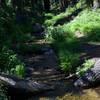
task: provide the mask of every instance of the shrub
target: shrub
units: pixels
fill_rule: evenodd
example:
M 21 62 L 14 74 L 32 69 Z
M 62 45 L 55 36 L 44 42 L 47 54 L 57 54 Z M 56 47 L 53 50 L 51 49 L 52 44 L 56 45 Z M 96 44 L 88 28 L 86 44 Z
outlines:
M 23 65 L 19 64 L 21 65 L 16 65 L 14 69 L 13 67 L 11 70 L 12 73 L 19 77 L 23 77 L 25 73 L 24 65 L 22 64 Z
M 85 61 L 82 65 L 78 67 L 76 71 L 76 75 L 80 76 L 84 74 L 88 69 L 90 69 L 95 62 L 92 60 L 85 60 Z
M 45 37 L 45 38 L 47 41 L 56 42 L 63 42 L 67 40 L 67 41 L 71 39 L 75 39 L 75 35 L 73 34 L 67 29 L 63 26 L 58 25 L 60 26 L 56 27 L 52 27 L 52 26 L 47 28 L 46 33 L 47 33 Z
M 57 15 L 53 15 L 52 18 L 53 19 L 49 19 L 45 20 L 44 24 L 46 27 L 53 26 L 56 22 L 58 20 L 62 18 L 67 16 L 75 10 L 74 6 L 73 8 L 71 7 L 70 7 L 66 9 L 66 11 L 61 13 Z
M 79 59 L 79 54 L 80 50 L 79 48 L 80 44 L 78 40 L 77 42 L 77 40 L 73 33 L 71 32 L 70 31 L 70 30 L 65 28 L 64 26 L 60 26 L 56 27 L 55 28 L 51 26 L 51 27 L 48 28 L 47 33 L 49 34 L 46 34 L 46 40 L 52 41 L 50 42 L 54 44 L 53 45 L 55 51 L 58 58 L 58 62 L 61 69 L 66 72 L 71 72 L 73 68 L 73 65 L 77 64 L 77 63 Z
M 0 85 L 0 100 L 8 100 L 6 95 L 5 94 L 4 86 L 1 84 Z
M 67 24 L 65 24 L 62 26 L 53 27 L 52 25 L 56 22 L 55 21 L 62 17 L 65 17 L 61 15 L 63 15 L 63 14 L 56 16 L 54 16 L 51 20 L 47 20 L 47 21 L 46 25 L 49 26 L 49 25 L 51 26 L 47 28 L 47 32 L 48 34 L 46 35 L 46 39 L 52 42 L 53 44 L 54 49 L 58 57 L 59 64 L 62 70 L 69 71 L 73 71 L 70 69 L 73 69 L 73 65 L 77 64 L 77 63 L 79 60 L 79 56 L 81 52 L 81 48 L 80 47 L 81 41 L 78 41 L 77 37 L 75 37 L 75 33 L 76 31 L 80 31 L 80 33 L 84 34 L 85 38 L 85 40 L 90 41 L 100 41 L 100 16 L 99 18 L 100 14 L 100 9 L 99 9 L 96 11 L 95 12 L 88 9 L 87 9 L 83 11 L 79 14 L 79 15 Z M 76 70 L 80 72 L 79 73 L 80 75 L 84 73 L 90 66 L 86 64 L 94 64 L 90 61 L 86 61 L 85 64 L 81 65 L 84 67 L 78 67 L 80 68 Z M 59 18 L 56 17 L 60 16 L 59 17 Z
M 10 74 L 14 74 L 16 73 L 12 73 L 12 69 L 16 69 L 17 67 L 17 65 L 23 66 L 24 69 L 24 65 L 20 60 L 20 58 L 19 60 L 16 54 L 15 55 L 13 51 L 8 49 L 4 47 L 0 52 L 0 71 L 3 72 Z M 23 74 L 23 73 L 22 72 L 22 74 Z
M 70 72 L 70 73 L 74 71 L 73 66 L 75 66 L 75 63 L 76 65 L 79 59 L 79 55 L 77 53 L 73 53 L 69 51 L 68 52 L 66 48 L 65 51 L 60 51 L 58 55 L 59 55 L 59 63 L 62 70 L 66 72 Z

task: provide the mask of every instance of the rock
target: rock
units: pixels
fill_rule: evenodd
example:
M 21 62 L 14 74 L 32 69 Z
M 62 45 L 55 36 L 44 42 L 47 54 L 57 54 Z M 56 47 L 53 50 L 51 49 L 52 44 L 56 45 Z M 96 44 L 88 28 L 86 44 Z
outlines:
M 54 53 L 53 49 L 49 47 L 45 47 L 40 50 L 42 51 L 44 55 L 49 55 Z
M 96 84 L 100 83 L 100 59 L 98 60 L 97 60 L 93 66 L 94 67 L 92 67 L 82 76 L 77 80 L 75 81 L 74 85 L 80 87 L 88 87 L 98 85 Z
M 41 24 L 37 23 L 36 23 L 32 25 L 32 35 L 40 36 L 44 35 L 44 28 Z

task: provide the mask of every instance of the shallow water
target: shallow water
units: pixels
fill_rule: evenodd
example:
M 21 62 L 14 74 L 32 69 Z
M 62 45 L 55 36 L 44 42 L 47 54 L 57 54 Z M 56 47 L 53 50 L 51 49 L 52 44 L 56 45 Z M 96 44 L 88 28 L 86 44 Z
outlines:
M 54 91 L 49 92 L 45 93 L 41 93 L 40 95 L 36 96 L 35 96 L 28 100 L 100 100 L 100 87 L 89 89 L 83 89 L 85 90 L 77 88 L 72 85 L 73 84 L 67 83 L 67 85 L 61 84 L 58 85 L 56 90 Z
M 95 90 L 90 89 L 88 90 L 83 90 L 85 91 L 81 94 L 67 93 L 62 96 L 52 97 L 53 96 L 49 97 L 38 97 L 40 98 L 37 97 L 29 99 L 30 100 L 100 100 L 100 96 L 99 95 Z
M 99 95 L 95 90 L 91 89 L 87 90 L 84 90 L 82 94 L 81 95 L 77 95 L 72 93 L 66 94 L 65 95 L 61 97 L 58 97 L 54 100 L 100 100 L 100 96 Z M 42 100 L 41 98 L 40 100 Z M 43 100 L 44 100 L 44 99 L 43 98 Z

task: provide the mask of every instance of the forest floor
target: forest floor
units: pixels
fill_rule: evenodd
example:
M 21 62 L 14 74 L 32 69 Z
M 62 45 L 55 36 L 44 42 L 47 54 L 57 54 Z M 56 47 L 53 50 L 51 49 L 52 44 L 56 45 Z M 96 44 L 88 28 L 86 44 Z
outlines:
M 42 47 L 39 53 L 37 54 L 32 54 L 27 53 L 23 55 L 21 55 L 21 57 L 23 60 L 26 66 L 26 78 L 29 79 L 31 79 L 40 82 L 55 86 L 55 90 L 53 91 L 49 91 L 45 93 L 39 94 L 30 98 L 29 100 L 86 100 L 84 99 L 93 100 L 100 100 L 100 95 L 99 97 L 100 91 L 100 87 L 93 88 L 84 90 L 82 89 L 77 88 L 73 86 L 73 80 L 64 80 L 62 79 L 66 76 L 60 71 L 59 70 L 57 60 L 57 58 L 50 44 L 45 42 L 44 40 L 39 40 L 34 43 Z M 82 47 L 84 51 L 82 55 L 82 58 L 86 57 L 89 58 L 100 58 L 100 44 L 98 43 L 84 43 L 83 42 Z M 29 43 L 30 46 L 33 43 Z

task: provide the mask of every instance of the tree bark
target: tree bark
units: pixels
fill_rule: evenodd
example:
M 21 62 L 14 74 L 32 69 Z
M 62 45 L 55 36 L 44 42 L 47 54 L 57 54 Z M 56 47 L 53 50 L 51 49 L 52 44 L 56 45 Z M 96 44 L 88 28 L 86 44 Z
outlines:
M 67 0 L 59 0 L 60 7 L 61 11 L 65 11 L 65 10 L 68 6 L 69 5 L 69 1 Z
M 44 10 L 47 12 L 51 11 L 50 10 L 50 0 L 43 0 L 44 4 Z

